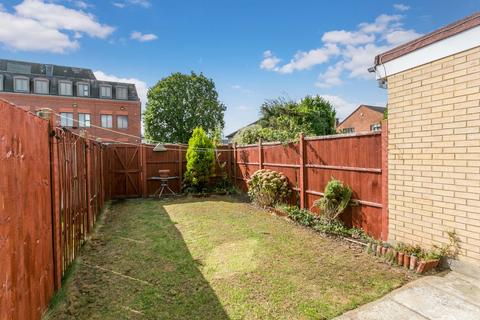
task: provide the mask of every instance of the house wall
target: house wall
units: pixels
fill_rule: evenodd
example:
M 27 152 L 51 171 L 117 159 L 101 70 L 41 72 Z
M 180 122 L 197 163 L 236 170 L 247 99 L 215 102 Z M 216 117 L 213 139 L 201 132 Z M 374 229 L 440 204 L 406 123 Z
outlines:
M 448 231 L 455 231 L 460 241 L 460 260 L 467 261 L 480 265 L 480 46 L 476 48 L 447 57 L 388 77 L 389 136 L 388 140 L 389 162 L 388 170 L 389 222 L 389 240 L 410 243 L 419 243 L 427 247 L 434 244 L 439 245 L 448 243 Z
M 111 114 L 113 119 L 113 126 L 111 130 L 119 131 L 133 136 L 140 137 L 141 133 L 141 105 L 139 101 L 123 100 L 98 99 L 74 97 L 65 97 L 46 95 L 24 94 L 5 92 L 0 92 L 0 97 L 26 110 L 33 112 L 42 108 L 52 108 L 56 113 L 65 112 L 72 112 L 74 115 L 74 120 L 78 120 L 78 113 L 91 113 L 91 124 L 97 126 L 101 126 L 101 114 Z M 127 142 L 140 142 L 140 139 L 110 132 L 105 130 L 92 127 L 90 128 L 83 128 L 91 135 L 105 139 Z M 128 115 L 128 129 L 117 129 L 116 115 Z M 60 123 L 59 117 L 57 117 L 56 122 Z M 78 122 L 74 122 L 74 126 L 78 126 Z M 74 127 L 71 131 L 78 132 Z
M 376 123 L 381 123 L 383 117 L 383 113 L 375 111 L 366 107 L 362 106 L 355 111 L 350 117 L 340 124 L 337 128 L 337 132 L 341 132 L 345 128 L 354 128 L 356 133 L 357 132 L 371 131 L 370 126 Z

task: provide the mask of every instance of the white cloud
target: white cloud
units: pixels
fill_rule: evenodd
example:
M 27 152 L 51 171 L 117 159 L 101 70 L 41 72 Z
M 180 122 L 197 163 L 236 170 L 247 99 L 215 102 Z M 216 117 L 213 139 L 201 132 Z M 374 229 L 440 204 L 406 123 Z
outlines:
M 38 0 L 26 0 L 14 7 L 14 12 L 7 12 L 4 7 L 0 7 L 0 21 L 2 21 L 2 26 L 0 29 L 0 42 L 7 48 L 12 50 L 33 51 L 61 53 L 78 49 L 80 45 L 78 40 L 85 34 L 92 37 L 105 38 L 114 31 L 113 27 L 98 22 L 94 16 L 81 10 L 74 10 L 58 4 L 48 3 Z
M 243 111 L 247 111 L 253 109 L 250 107 L 245 105 L 241 105 L 235 108 L 238 110 Z
M 283 73 L 291 73 L 297 71 L 309 69 L 317 65 L 327 64 L 326 70 L 319 75 L 315 85 L 321 88 L 327 88 L 340 85 L 346 81 L 341 77 L 369 79 L 374 77 L 366 70 L 372 65 L 375 56 L 396 46 L 421 36 L 414 29 L 404 29 L 402 20 L 405 16 L 397 15 L 380 14 L 373 22 L 366 22 L 360 23 L 355 30 L 335 30 L 325 32 L 322 37 L 322 46 L 308 51 L 298 51 L 288 64 L 280 65 L 281 59 L 274 55 L 270 50 L 264 52 L 264 59 L 260 64 L 261 69 Z
M 399 30 L 386 34 L 386 38 L 387 42 L 391 44 L 396 46 L 407 42 L 417 38 L 421 36 L 422 35 L 418 33 L 414 30 L 412 29 L 408 30 Z
M 151 2 L 147 0 L 127 0 L 125 1 L 121 1 L 113 2 L 112 4 L 117 7 L 120 8 L 124 8 L 128 6 L 129 5 L 139 6 L 144 8 L 148 8 L 151 7 Z
M 336 116 L 341 120 L 342 120 L 352 112 L 354 111 L 354 109 L 359 105 L 356 103 L 350 102 L 339 96 L 335 95 L 324 94 L 320 94 L 323 98 L 329 101 L 334 107 L 336 111 Z
M 262 61 L 260 65 L 261 70 L 262 69 L 269 70 L 275 70 L 280 62 L 281 60 L 276 57 L 270 50 L 266 50 L 268 51 L 264 51 L 263 56 L 264 59 Z
M 322 41 L 328 43 L 336 43 L 348 45 L 356 45 L 361 44 L 370 43 L 375 41 L 375 36 L 372 34 L 366 34 L 359 32 L 351 32 L 343 30 L 335 30 L 324 33 L 322 37 Z
M 154 34 L 150 33 L 146 34 L 142 34 L 142 33 L 137 31 L 133 31 L 131 34 L 130 39 L 135 40 L 142 42 L 146 42 L 151 41 L 158 39 L 158 37 Z
M 102 71 L 94 71 L 94 74 L 97 79 L 107 81 L 118 82 L 131 83 L 135 84 L 137 91 L 137 93 L 142 103 L 142 110 L 144 110 L 147 100 L 148 87 L 146 82 L 143 81 L 136 78 L 124 78 L 118 77 L 114 75 L 108 74 Z
M 92 37 L 105 38 L 111 34 L 115 30 L 113 27 L 97 22 L 94 16 L 81 10 L 74 10 L 61 5 L 50 3 L 46 3 L 40 0 L 25 0 L 20 4 L 15 6 L 16 14 L 19 16 L 36 20 L 46 27 L 58 30 L 65 30 L 85 33 Z
M 288 63 L 274 70 L 280 73 L 291 73 L 297 70 L 304 70 L 309 69 L 314 66 L 320 64 L 327 62 L 331 56 L 339 54 L 340 52 L 339 48 L 334 44 L 326 44 L 326 46 L 322 48 L 314 49 L 307 52 L 300 51 L 296 53 L 293 59 Z
M 333 66 L 329 66 L 326 71 L 318 76 L 318 80 L 315 84 L 317 87 L 322 88 L 328 88 L 330 87 L 339 85 L 343 83 L 343 80 L 341 79 L 341 75 L 343 71 L 343 62 L 338 62 L 337 64 Z
M 395 10 L 402 11 L 400 12 L 408 11 L 410 8 L 410 6 L 403 4 L 394 4 L 393 6 Z

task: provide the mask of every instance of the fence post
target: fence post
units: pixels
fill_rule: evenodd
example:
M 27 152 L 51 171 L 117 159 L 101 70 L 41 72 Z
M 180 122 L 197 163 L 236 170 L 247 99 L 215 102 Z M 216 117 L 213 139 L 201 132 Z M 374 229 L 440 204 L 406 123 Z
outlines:
M 182 145 L 180 144 L 178 144 L 178 170 L 179 188 L 179 193 L 182 189 L 182 184 L 183 168 L 183 164 L 182 149 Z
M 381 180 L 382 186 L 381 190 L 382 194 L 382 215 L 381 238 L 384 241 L 388 241 L 388 221 L 389 217 L 388 204 L 388 120 L 382 121 L 381 142 Z
M 85 134 L 86 160 L 86 177 L 87 199 L 87 220 L 88 228 L 87 230 L 89 234 L 93 228 L 93 214 L 91 201 L 92 199 L 92 191 L 91 180 L 93 176 L 91 157 L 92 153 L 92 146 L 88 137 L 88 131 Z
M 238 143 L 234 142 L 233 147 L 233 183 L 235 187 L 237 184 L 237 148 L 237 144 Z
M 300 158 L 299 165 L 299 190 L 300 204 L 300 208 L 304 209 L 306 207 L 305 202 L 305 186 L 305 143 L 304 134 L 300 132 L 299 143 L 299 154 Z
M 142 144 L 140 145 L 141 157 L 141 169 L 142 175 L 141 173 L 142 179 L 141 178 L 142 185 L 141 183 L 142 189 L 142 197 L 147 199 L 148 195 L 147 172 L 147 150 L 146 145 Z
M 259 161 L 259 170 L 262 170 L 263 168 L 263 152 L 262 141 L 260 138 L 258 141 L 258 145 Z

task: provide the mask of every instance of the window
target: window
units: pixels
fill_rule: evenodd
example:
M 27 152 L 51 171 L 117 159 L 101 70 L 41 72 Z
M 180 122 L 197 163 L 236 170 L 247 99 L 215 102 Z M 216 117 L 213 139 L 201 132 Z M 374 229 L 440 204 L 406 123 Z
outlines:
M 87 83 L 78 83 L 77 86 L 77 96 L 82 97 L 88 97 L 90 95 L 89 92 L 89 84 Z
M 25 77 L 14 77 L 14 91 L 17 92 L 28 92 L 30 91 L 29 84 L 29 79 Z
M 381 129 L 381 124 L 379 123 L 374 123 L 376 124 L 372 124 L 370 127 L 370 130 L 373 131 L 380 131 Z
M 116 98 L 119 99 L 123 100 L 127 100 L 128 96 L 128 91 L 127 87 L 116 87 Z
M 100 87 L 100 98 L 111 98 L 112 96 L 112 88 L 111 86 L 103 85 L 101 86 Z
M 354 133 L 355 131 L 355 129 L 353 128 L 344 128 L 342 131 L 342 133 Z
M 86 113 L 80 113 L 78 114 L 79 118 L 79 127 L 90 127 L 90 114 Z
M 0 91 L 3 91 L 3 75 L 0 75 Z
M 71 96 L 72 94 L 72 83 L 69 81 L 59 81 L 58 85 L 59 89 L 59 95 L 67 96 Z
M 48 94 L 49 92 L 49 81 L 46 79 L 34 79 L 34 92 L 37 94 Z
M 112 128 L 112 115 L 101 115 L 101 126 L 105 128 Z
M 64 127 L 73 127 L 73 113 L 69 112 L 62 112 L 60 113 L 61 119 L 61 126 Z
M 121 115 L 117 116 L 117 128 L 122 129 L 127 129 L 128 127 L 128 116 L 124 115 Z

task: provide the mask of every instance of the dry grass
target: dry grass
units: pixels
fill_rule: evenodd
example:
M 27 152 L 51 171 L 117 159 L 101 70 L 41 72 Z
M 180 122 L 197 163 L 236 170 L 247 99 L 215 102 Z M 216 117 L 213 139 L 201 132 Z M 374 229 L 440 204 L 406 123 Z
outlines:
M 313 232 L 228 197 L 216 197 L 207 199 L 183 199 L 172 201 L 134 200 L 115 203 L 107 214 L 105 223 L 87 244 L 71 280 L 67 283 L 63 299 L 51 309 L 48 317 L 55 319 L 328 319 L 379 297 L 408 281 L 403 272 L 378 263 L 365 254 L 356 252 L 334 239 L 324 238 Z

